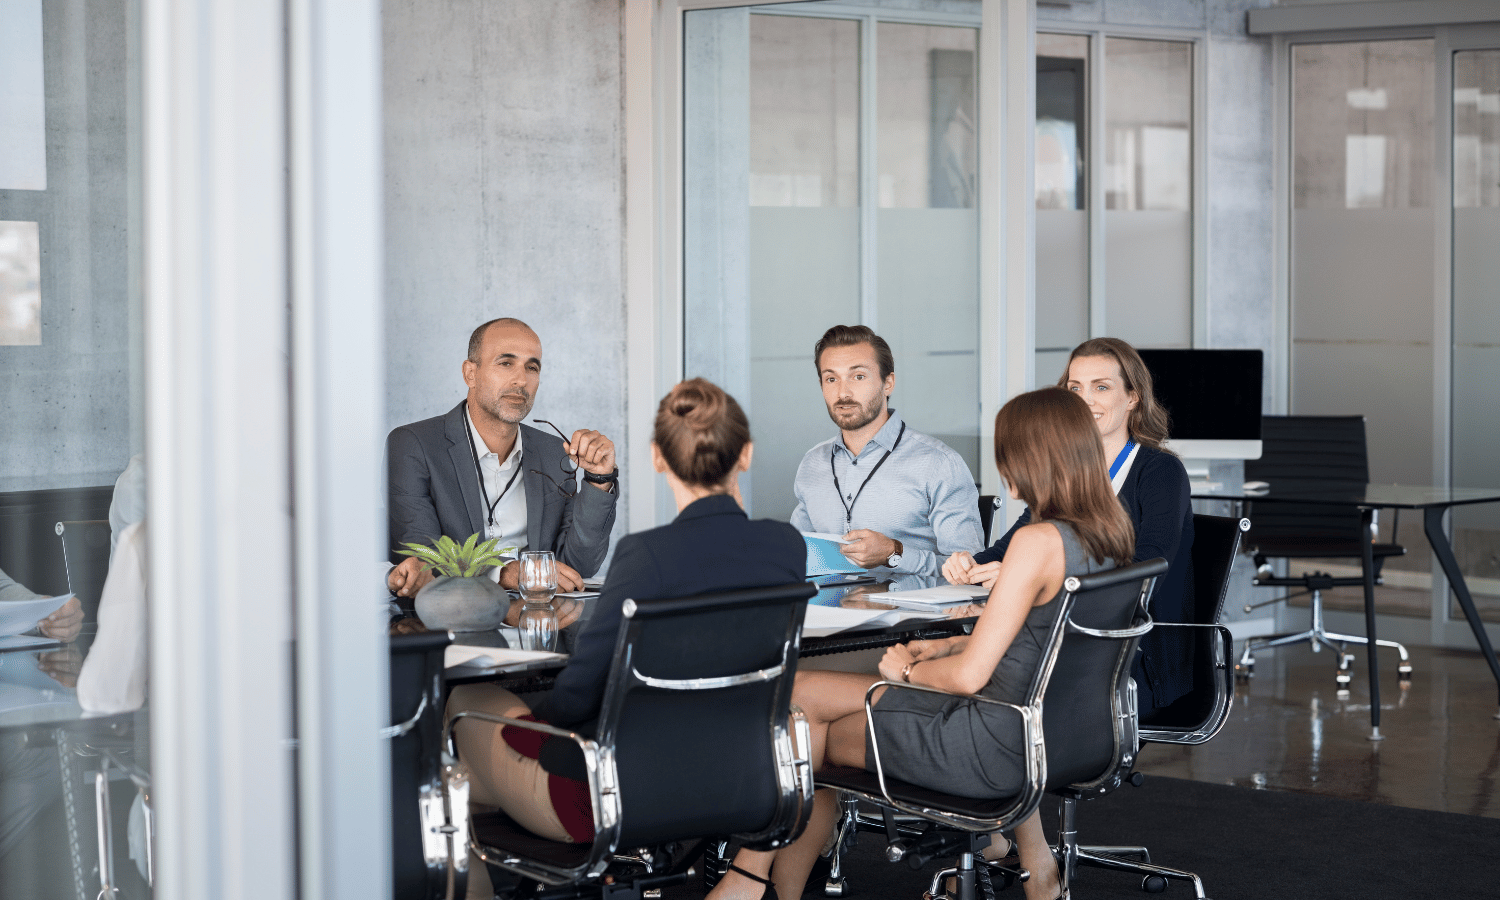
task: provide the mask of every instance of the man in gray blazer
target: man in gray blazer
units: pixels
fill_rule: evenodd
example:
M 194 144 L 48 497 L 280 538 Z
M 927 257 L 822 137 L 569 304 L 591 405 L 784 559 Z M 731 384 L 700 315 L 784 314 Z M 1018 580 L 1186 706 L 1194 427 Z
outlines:
M 522 423 L 531 410 L 539 383 L 542 352 L 539 337 L 522 321 L 503 317 L 481 325 L 473 332 L 462 368 L 468 398 L 444 415 L 396 428 L 387 436 L 390 560 L 397 564 L 388 575 L 388 587 L 401 598 L 410 598 L 433 577 L 414 560 L 396 553 L 406 542 L 430 543 L 443 534 L 461 543 L 473 534 L 501 538 L 500 545 L 555 552 L 560 590 L 575 590 L 603 564 L 616 511 L 618 476 L 613 442 L 597 431 L 579 430 L 568 440 Z M 499 571 L 500 584 L 515 588 L 518 565 L 513 562 Z M 584 471 L 581 484 L 573 473 L 575 467 Z

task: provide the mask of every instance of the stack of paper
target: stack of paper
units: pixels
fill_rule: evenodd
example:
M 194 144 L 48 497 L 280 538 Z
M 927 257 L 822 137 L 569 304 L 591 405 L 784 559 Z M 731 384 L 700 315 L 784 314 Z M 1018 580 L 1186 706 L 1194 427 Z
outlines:
M 503 668 L 541 661 L 554 660 L 561 661 L 566 659 L 566 655 L 558 653 L 517 649 L 454 644 L 446 647 L 444 662 L 446 668 L 465 666 L 480 668 Z
M 823 637 L 851 630 L 884 628 L 911 619 L 943 619 L 943 613 L 923 613 L 903 609 L 889 610 L 819 606 L 809 604 L 804 622 L 803 635 L 810 637 Z
M 940 585 L 927 588 L 903 591 L 888 591 L 884 593 L 870 596 L 871 600 L 910 609 L 933 610 L 973 603 L 985 599 L 988 595 L 988 590 L 980 585 Z

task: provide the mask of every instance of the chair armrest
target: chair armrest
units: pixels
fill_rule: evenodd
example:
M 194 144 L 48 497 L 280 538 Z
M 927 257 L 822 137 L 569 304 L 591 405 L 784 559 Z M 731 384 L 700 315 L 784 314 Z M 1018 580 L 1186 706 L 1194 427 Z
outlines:
M 1021 718 L 1028 745 L 1027 760 L 1028 784 L 1022 792 L 1018 806 L 1031 805 L 1040 798 L 1041 786 L 1045 779 L 1045 754 L 1042 749 L 1043 737 L 1039 710 L 978 695 L 957 695 L 931 687 L 904 682 L 878 681 L 867 689 L 864 702 L 867 721 L 867 737 L 875 763 L 877 778 L 884 801 L 896 808 L 905 808 L 904 804 L 892 797 L 887 785 L 877 738 L 873 726 L 873 695 L 878 688 L 910 690 L 972 700 L 986 704 L 1009 708 L 1017 712 Z
M 1147 616 L 1141 624 L 1125 629 L 1092 629 L 1077 624 L 1069 619 L 1067 626 L 1070 632 L 1083 634 L 1092 637 L 1110 639 L 1124 639 L 1141 636 L 1149 632 L 1155 623 Z
M 1229 628 L 1222 624 L 1192 623 L 1156 623 L 1164 628 L 1212 629 L 1220 641 L 1216 648 L 1215 666 L 1223 672 L 1217 678 L 1214 706 L 1208 718 L 1198 727 L 1190 731 L 1166 730 L 1141 725 L 1138 736 L 1142 742 L 1194 745 L 1204 743 L 1214 737 L 1226 723 L 1232 707 L 1234 692 L 1234 672 L 1228 661 L 1233 658 L 1233 636 Z
M 463 710 L 453 715 L 445 726 L 444 746 L 450 759 L 457 764 L 459 758 L 453 730 L 460 719 L 467 718 L 503 727 L 508 726 L 529 730 L 572 741 L 581 753 L 587 777 L 595 834 L 594 843 L 587 861 L 575 871 L 560 871 L 544 865 L 539 865 L 525 872 L 527 876 L 548 884 L 559 884 L 602 871 L 617 848 L 620 831 L 620 808 L 617 773 L 612 749 L 574 732 L 541 722 L 534 722 L 472 710 Z

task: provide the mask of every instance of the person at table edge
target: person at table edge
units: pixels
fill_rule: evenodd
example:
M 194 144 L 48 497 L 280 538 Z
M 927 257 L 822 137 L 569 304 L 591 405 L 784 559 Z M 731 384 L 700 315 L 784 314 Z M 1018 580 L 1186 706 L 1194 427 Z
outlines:
M 1151 597 L 1150 612 L 1155 621 L 1187 623 L 1191 604 L 1193 523 L 1189 479 L 1181 460 L 1161 445 L 1168 439 L 1168 416 L 1155 399 L 1149 370 L 1131 345 L 1116 338 L 1105 337 L 1088 340 L 1074 349 L 1058 386 L 1081 394 L 1090 407 L 1100 431 L 1114 489 L 1136 528 L 1135 562 L 1161 557 L 1169 560 L 1169 572 L 1159 580 Z M 1155 629 L 1141 640 L 1132 673 L 1137 683 L 1139 708 L 1143 716 L 1180 698 L 1191 686 L 1193 643 L 1185 629 Z M 987 549 L 974 554 L 958 553 L 943 566 L 944 576 L 957 583 L 991 584 L 1014 534 L 1032 520 L 1027 509 L 1010 530 Z
M 443 534 L 461 542 L 474 533 L 500 538 L 499 546 L 555 552 L 560 590 L 580 590 L 583 578 L 595 574 L 605 558 L 616 513 L 618 473 L 613 442 L 599 431 L 579 429 L 567 440 L 523 422 L 533 407 L 542 368 L 542 345 L 535 331 L 516 318 L 497 318 L 481 325 L 472 332 L 462 370 L 468 397 L 446 414 L 393 429 L 388 438 L 388 500 L 391 561 L 397 563 L 388 575 L 388 585 L 404 607 L 433 576 L 414 559 L 397 554 L 405 543 L 430 543 Z M 506 588 L 516 588 L 518 564 L 513 562 L 491 573 Z M 513 622 L 520 604 L 517 600 L 506 619 Z M 574 466 L 584 471 L 581 485 L 575 480 Z
M 978 546 L 983 537 L 978 514 L 978 494 L 973 477 L 960 455 L 939 440 L 911 429 L 888 401 L 895 386 L 894 359 L 888 343 L 866 326 L 835 325 L 815 344 L 815 364 L 830 419 L 841 429 L 839 435 L 810 449 L 799 465 L 794 485 L 797 501 L 790 523 L 803 532 L 839 533 L 849 542 L 840 549 L 856 565 L 885 574 L 939 575 L 944 557 L 965 547 Z

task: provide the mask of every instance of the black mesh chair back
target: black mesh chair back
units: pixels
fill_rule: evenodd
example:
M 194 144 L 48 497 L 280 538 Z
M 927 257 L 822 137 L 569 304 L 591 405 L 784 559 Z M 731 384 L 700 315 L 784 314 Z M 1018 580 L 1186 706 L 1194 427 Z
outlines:
M 627 600 L 616 656 L 602 705 L 597 742 L 615 748 L 620 808 L 619 846 L 634 847 L 700 836 L 738 834 L 771 840 L 796 798 L 788 796 L 778 772 L 777 732 L 785 732 L 806 601 L 817 592 L 815 585 L 803 583 L 662 600 Z
M 1148 622 L 1147 601 L 1155 579 L 1168 570 L 1167 561 L 1158 559 L 1069 580 L 1067 586 L 1075 598 L 1066 624 L 1067 630 L 1045 693 L 1043 728 L 1045 734 L 1048 790 L 1097 783 L 1111 777 L 1122 766 L 1133 762 L 1135 742 L 1133 709 L 1126 708 L 1130 702 L 1129 671 L 1141 634 L 1099 634 L 1095 632 L 1129 632 Z M 1121 732 L 1126 719 L 1130 733 Z
M 1244 462 L 1246 480 L 1265 481 L 1276 491 L 1303 488 L 1310 490 L 1362 490 L 1369 480 L 1365 423 L 1363 416 L 1263 416 L 1262 421 L 1262 458 Z M 1354 507 L 1276 502 L 1254 505 L 1249 543 L 1274 555 L 1288 555 L 1275 551 L 1295 549 L 1297 545 L 1354 543 L 1360 540 L 1360 514 Z
M 1194 514 L 1194 541 L 1191 551 L 1194 587 L 1189 611 L 1194 643 L 1192 687 L 1186 694 L 1166 707 L 1140 711 L 1143 740 L 1167 740 L 1168 734 L 1150 735 L 1148 730 L 1191 735 L 1207 733 L 1205 740 L 1221 727 L 1233 694 L 1233 672 L 1229 661 L 1232 654 L 1226 633 L 1216 628 L 1222 616 L 1232 570 L 1244 533 L 1250 529 L 1249 519 Z M 1157 623 L 1158 628 L 1176 627 L 1168 623 Z
M 86 623 L 95 622 L 109 566 L 111 529 L 108 520 L 57 521 L 54 529 L 61 541 L 69 591 L 78 598 L 82 606 Z
M 424 839 L 430 836 L 429 828 L 442 825 L 441 787 L 443 668 L 443 654 L 452 637 L 446 632 L 394 636 L 390 637 L 390 725 L 383 734 L 390 740 L 393 896 L 404 898 L 438 897 L 444 895 L 447 879 L 446 859 L 424 851 Z M 430 821 L 423 822 L 424 803 Z

